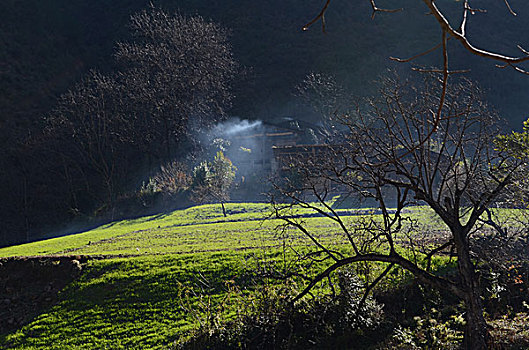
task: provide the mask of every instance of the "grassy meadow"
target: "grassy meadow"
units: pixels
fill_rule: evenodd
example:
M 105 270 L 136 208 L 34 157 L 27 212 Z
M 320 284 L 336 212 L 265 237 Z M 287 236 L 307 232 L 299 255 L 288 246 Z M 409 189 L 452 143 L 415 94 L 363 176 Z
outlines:
M 269 266 L 280 266 L 288 264 L 295 251 L 308 251 L 312 246 L 310 240 L 293 228 L 279 229 L 283 221 L 267 218 L 270 210 L 267 204 L 245 203 L 229 203 L 227 207 L 229 215 L 224 217 L 219 205 L 205 205 L 158 215 L 111 223 L 86 232 L 0 249 L 0 257 L 29 256 L 92 256 L 83 267 L 82 275 L 60 292 L 57 303 L 36 316 L 27 325 L 12 333 L 0 335 L 0 348 L 7 349 L 160 349 L 173 348 L 195 330 L 229 321 L 250 305 L 246 300 L 268 284 L 280 283 L 267 279 L 255 279 L 256 272 L 262 272 Z M 335 250 L 349 250 L 346 240 L 336 223 L 322 217 L 307 216 L 302 218 L 307 228 Z M 432 219 L 431 213 L 422 207 L 409 211 L 410 216 L 424 223 L 428 234 L 442 231 L 442 224 Z M 369 210 L 342 210 L 342 214 L 349 225 L 369 214 Z M 396 270 L 387 277 L 388 284 L 396 285 L 410 276 Z M 434 269 L 446 267 L 446 257 L 438 257 L 434 263 Z M 299 281 L 298 291 L 306 285 L 307 281 Z M 293 214 L 309 214 L 302 209 Z M 328 262 L 322 262 L 320 268 L 324 268 Z M 453 339 L 461 339 L 459 334 Z
M 220 312 L 218 318 L 229 319 L 237 305 L 228 306 L 220 303 L 208 310 L 199 305 L 204 295 L 214 306 L 216 300 L 226 299 L 227 283 L 236 283 L 240 293 L 255 286 L 250 277 L 264 260 L 276 262 L 284 258 L 283 239 L 278 237 L 277 226 L 282 223 L 277 220 L 263 220 L 270 210 L 267 204 L 227 204 L 228 217 L 224 217 L 219 205 L 206 205 L 138 219 L 115 222 L 86 232 L 0 249 L 0 257 L 27 256 L 89 255 L 98 257 L 87 262 L 81 277 L 61 292 L 58 303 L 38 316 L 30 323 L 16 332 L 0 336 L 0 346 L 9 349 L 150 349 L 165 348 L 200 325 L 202 319 L 209 312 Z M 312 229 L 320 233 L 322 239 L 340 245 L 344 242 L 336 225 L 323 218 L 314 217 L 305 220 Z M 291 228 L 288 239 L 301 249 L 310 246 L 308 239 Z

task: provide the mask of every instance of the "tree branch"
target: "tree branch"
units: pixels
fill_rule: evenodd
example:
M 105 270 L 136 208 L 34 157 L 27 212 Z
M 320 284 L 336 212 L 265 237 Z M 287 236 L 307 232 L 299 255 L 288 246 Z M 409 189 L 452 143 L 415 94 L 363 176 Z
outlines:
M 322 31 L 325 32 L 325 12 L 327 11 L 328 7 L 330 4 L 331 0 L 326 0 L 326 2 L 319 14 L 314 18 L 302 27 L 302 31 L 307 31 L 309 28 L 311 26 L 320 19 L 322 22 Z
M 441 290 L 447 290 L 462 298 L 465 296 L 464 292 L 455 284 L 452 282 L 443 278 L 433 275 L 428 272 L 423 270 L 410 261 L 395 253 L 390 255 L 374 254 L 364 254 L 346 258 L 337 261 L 313 279 L 305 289 L 292 300 L 293 303 L 299 300 L 311 291 L 313 287 L 339 268 L 352 263 L 369 261 L 378 262 L 387 262 L 397 264 L 411 273 L 422 282 Z
M 390 56 L 389 59 L 400 63 L 405 63 L 409 62 L 426 55 L 436 50 L 441 47 L 443 43 L 441 41 L 440 43 L 429 49 L 425 51 L 408 58 L 404 59 L 399 58 Z
M 394 13 L 399 12 L 403 10 L 403 8 L 389 9 L 378 8 L 376 5 L 375 0 L 370 0 L 370 3 L 372 7 L 372 11 L 373 10 L 371 18 L 374 19 L 377 12 Z
M 513 57 L 495 53 L 475 47 L 469 42 L 464 33 L 460 33 L 453 28 L 445 17 L 432 0 L 422 0 L 430 10 L 443 30 L 445 32 L 459 41 L 466 50 L 475 55 L 494 60 L 506 63 L 514 64 L 529 61 L 529 55 L 525 55 L 520 57 Z
M 438 247 L 432 250 L 428 253 L 426 257 L 427 263 L 426 271 L 430 272 L 431 270 L 431 260 L 433 256 L 439 252 L 440 252 L 449 247 L 451 247 L 454 245 L 454 241 L 455 240 L 451 239 L 449 241 Z

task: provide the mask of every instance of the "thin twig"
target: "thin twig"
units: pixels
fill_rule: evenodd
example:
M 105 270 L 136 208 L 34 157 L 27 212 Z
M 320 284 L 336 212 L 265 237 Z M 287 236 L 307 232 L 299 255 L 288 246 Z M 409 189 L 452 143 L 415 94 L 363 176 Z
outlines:
M 371 5 L 373 10 L 371 18 L 374 19 L 377 12 L 394 13 L 399 12 L 403 10 L 403 8 L 392 9 L 388 9 L 378 8 L 376 5 L 375 0 L 370 0 Z
M 428 54 L 436 50 L 440 47 L 442 46 L 442 42 L 435 46 L 425 51 L 413 56 L 406 59 L 396 58 L 398 57 L 391 57 L 390 55 L 389 59 L 395 61 L 402 63 L 404 63 L 412 61 L 418 58 Z
M 319 14 L 309 22 L 302 27 L 303 32 L 304 31 L 308 30 L 310 26 L 311 26 L 316 22 L 321 19 L 322 23 L 322 31 L 325 32 L 325 17 L 324 19 L 325 13 L 326 11 L 331 1 L 332 0 L 327 0 L 325 4 Z
M 507 7 L 509 11 L 513 16 L 517 16 L 517 13 L 514 12 L 509 3 L 508 0 L 504 0 L 504 2 Z

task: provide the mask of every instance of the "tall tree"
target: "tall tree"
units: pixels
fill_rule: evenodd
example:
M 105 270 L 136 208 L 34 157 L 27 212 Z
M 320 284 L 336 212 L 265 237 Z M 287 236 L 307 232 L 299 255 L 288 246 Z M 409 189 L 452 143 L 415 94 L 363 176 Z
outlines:
M 443 119 L 437 124 L 433 123 L 431 117 L 439 103 L 439 88 L 436 75 L 419 87 L 389 79 L 385 81 L 379 96 L 358 107 L 355 113 L 338 117 L 340 122 L 347 130 L 346 137 L 341 139 L 339 144 L 331 144 L 318 156 L 294 156 L 286 162 L 296 174 L 296 181 L 285 180 L 276 187 L 289 204 L 278 202 L 275 214 L 289 225 L 297 228 L 311 239 L 319 253 L 332 263 L 327 269 L 317 274 L 296 300 L 308 293 L 316 283 L 326 278 L 334 271 L 346 265 L 364 262 L 377 262 L 382 265 L 381 274 L 366 286 L 366 296 L 396 264 L 413 274 L 421 283 L 450 293 L 461 299 L 466 308 L 465 349 L 485 349 L 489 340 L 476 269 L 477 261 L 474 242 L 502 225 L 493 219 L 493 209 L 510 187 L 517 185 L 515 179 L 522 174 L 523 161 L 503 152 L 495 151 L 493 143 L 495 135 L 495 115 L 489 111 L 480 98 L 480 92 L 469 83 L 450 86 L 443 98 Z M 328 243 L 320 240 L 303 221 L 292 216 L 291 208 L 300 206 L 311 209 L 337 223 L 350 246 L 349 253 L 335 251 Z M 416 205 L 426 205 L 444 225 L 445 234 L 433 248 L 422 245 L 425 250 L 417 251 L 419 237 L 429 232 L 421 232 L 420 223 L 407 213 L 407 209 Z M 343 218 L 328 202 L 337 192 L 378 207 L 381 214 L 362 217 L 352 221 Z M 457 260 L 457 275 L 452 279 L 437 276 L 431 272 L 431 260 L 434 255 L 446 249 L 454 249 Z M 401 253 L 412 250 L 411 255 Z M 435 127 L 435 137 L 430 136 Z M 483 220 L 488 214 L 489 220 Z
M 93 71 L 79 84 L 61 97 L 56 107 L 46 119 L 48 136 L 56 140 L 53 154 L 58 153 L 59 161 L 65 163 L 63 177 L 71 182 L 73 173 L 82 174 L 84 179 L 76 178 L 71 187 L 71 194 L 83 189 L 77 183 L 85 180 L 99 205 L 104 204 L 113 210 L 116 197 L 132 185 L 128 183 L 140 171 L 155 168 L 166 161 L 185 156 L 194 140 L 190 135 L 223 117 L 225 108 L 229 106 L 232 96 L 230 88 L 237 66 L 233 58 L 225 29 L 198 16 L 186 17 L 179 14 L 171 15 L 160 9 L 152 7 L 130 17 L 131 41 L 118 43 L 115 55 L 119 67 L 118 71 L 106 75 Z
M 62 155 L 62 159 L 69 160 L 66 166 L 86 167 L 86 171 L 95 172 L 103 185 L 104 189 L 102 201 L 112 205 L 116 192 L 116 182 L 127 170 L 124 163 L 125 144 L 129 141 L 130 129 L 126 116 L 121 112 L 121 90 L 114 78 L 92 71 L 82 82 L 61 97 L 57 106 L 47 119 L 48 131 L 58 142 L 55 146 Z M 94 194 L 99 197 L 97 189 Z M 94 179 L 83 179 L 89 181 Z M 69 171 L 65 167 L 65 172 Z
M 177 155 L 178 148 L 193 140 L 188 137 L 199 129 L 212 124 L 224 115 L 225 108 L 229 106 L 232 98 L 231 85 L 237 66 L 228 43 L 227 31 L 216 23 L 207 21 L 199 16 L 187 17 L 177 13 L 172 15 L 160 9 L 152 7 L 132 16 L 130 23 L 132 37 L 131 41 L 118 43 L 115 56 L 120 66 L 119 77 L 127 95 L 125 108 L 134 124 L 138 142 L 142 143 L 156 156 L 168 161 Z

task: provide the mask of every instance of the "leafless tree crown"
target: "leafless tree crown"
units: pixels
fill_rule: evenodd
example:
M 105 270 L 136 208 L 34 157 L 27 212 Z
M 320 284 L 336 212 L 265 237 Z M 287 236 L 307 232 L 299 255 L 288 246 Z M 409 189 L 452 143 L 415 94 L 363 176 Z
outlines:
M 450 22 L 445 13 L 437 6 L 435 1 L 431 0 L 422 0 L 428 10 L 428 14 L 434 18 L 441 30 L 441 37 L 439 42 L 432 47 L 424 51 L 407 58 L 403 58 L 389 57 L 393 60 L 399 62 L 412 62 L 418 58 L 440 50 L 443 60 L 443 66 L 439 68 L 429 69 L 414 68 L 414 70 L 431 73 L 432 72 L 441 73 L 442 88 L 439 93 L 440 97 L 438 105 L 431 107 L 432 114 L 431 119 L 434 125 L 432 132 L 433 133 L 443 117 L 442 114 L 446 91 L 448 85 L 449 77 L 454 74 L 467 72 L 467 70 L 451 70 L 449 62 L 449 51 L 448 46 L 449 40 L 455 41 L 471 54 L 489 59 L 495 63 L 498 68 L 505 68 L 510 67 L 523 74 L 529 74 L 523 64 L 529 61 L 529 51 L 524 48 L 520 45 L 516 45 L 520 51 L 520 56 L 511 56 L 494 52 L 485 48 L 479 48 L 472 44 L 467 35 L 470 15 L 478 14 L 486 12 L 486 10 L 472 6 L 470 0 L 465 0 L 460 2 L 462 17 L 460 23 L 456 24 Z M 322 30 L 325 31 L 326 26 L 325 15 L 331 4 L 331 0 L 326 0 L 324 5 L 319 13 L 311 20 L 303 26 L 302 30 L 308 30 L 311 26 L 320 21 L 322 25 Z M 378 13 L 393 13 L 403 11 L 403 8 L 388 9 L 377 6 L 375 0 L 369 0 L 372 10 L 372 19 Z M 517 16 L 516 12 L 512 8 L 508 0 L 503 0 L 507 10 L 512 16 Z
M 337 117 L 346 132 L 339 142 L 330 141 L 320 154 L 301 154 L 292 156 L 288 163 L 291 171 L 276 186 L 282 200 L 276 203 L 275 215 L 291 227 L 297 228 L 312 241 L 319 257 L 331 261 L 329 267 L 315 277 L 298 297 L 304 296 L 319 282 L 329 277 L 332 272 L 348 264 L 364 262 L 379 262 L 388 264 L 379 276 L 365 286 L 368 294 L 395 264 L 415 275 L 421 282 L 460 297 L 466 303 L 469 340 L 484 345 L 487 335 L 474 264 L 476 256 L 472 250 L 473 242 L 491 231 L 502 232 L 493 210 L 524 169 L 524 162 L 494 149 L 497 117 L 482 100 L 480 90 L 468 81 L 444 87 L 434 75 L 426 75 L 424 84 L 419 86 L 389 78 L 384 80 L 378 96 L 358 105 L 355 112 Z M 291 208 L 309 208 L 337 224 L 350 249 L 347 253 L 336 248 L 309 228 L 303 220 L 292 216 Z M 348 220 L 331 203 L 331 199 L 338 194 L 369 206 L 377 208 L 377 213 Z M 436 276 L 430 270 L 432 256 L 451 249 L 458 264 L 458 277 L 453 279 Z M 416 219 L 409 212 L 418 205 L 425 205 L 441 224 L 435 229 Z M 437 123 L 431 119 L 431 109 L 437 107 L 442 97 L 442 117 Z M 440 89 L 445 91 L 443 97 L 439 93 Z

